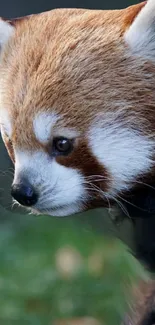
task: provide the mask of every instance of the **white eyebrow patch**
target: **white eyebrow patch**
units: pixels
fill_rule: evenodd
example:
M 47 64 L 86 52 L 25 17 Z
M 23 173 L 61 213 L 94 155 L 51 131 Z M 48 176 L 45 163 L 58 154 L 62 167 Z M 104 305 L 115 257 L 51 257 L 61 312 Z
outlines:
M 0 121 L 1 133 L 5 133 L 10 139 L 12 134 L 12 129 L 10 117 L 7 110 L 3 109 L 0 109 Z
M 54 135 L 55 137 L 60 136 L 70 139 L 72 139 L 78 137 L 80 134 L 81 133 L 76 130 L 72 128 L 63 127 L 59 127 L 54 131 Z
M 59 118 L 58 117 L 55 113 L 47 113 L 43 112 L 39 114 L 35 117 L 33 124 L 34 133 L 36 137 L 37 140 L 43 144 L 45 144 L 50 140 L 51 136 L 52 127 L 53 127 L 56 122 Z

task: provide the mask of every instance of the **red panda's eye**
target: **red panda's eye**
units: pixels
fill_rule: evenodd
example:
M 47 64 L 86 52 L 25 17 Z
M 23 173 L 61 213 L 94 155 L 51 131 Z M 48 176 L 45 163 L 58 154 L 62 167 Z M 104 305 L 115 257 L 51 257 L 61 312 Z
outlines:
M 59 137 L 58 138 L 54 138 L 53 143 L 53 153 L 57 155 L 61 154 L 64 155 L 68 155 L 73 149 L 73 140 L 67 139 L 68 138 Z

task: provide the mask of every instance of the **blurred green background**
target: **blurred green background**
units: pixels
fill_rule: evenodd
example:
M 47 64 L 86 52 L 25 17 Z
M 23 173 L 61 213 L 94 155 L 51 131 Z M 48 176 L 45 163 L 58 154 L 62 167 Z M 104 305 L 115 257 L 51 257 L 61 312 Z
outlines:
M 17 214 L 8 214 L 2 210 L 3 218 L 0 227 L 0 322 L 1 325 L 9 324 L 58 325 L 120 325 L 124 314 L 128 311 L 126 302 L 130 300 L 131 289 L 136 285 L 138 280 L 143 277 L 143 272 L 142 268 L 128 252 L 124 245 L 113 236 L 107 236 L 101 232 L 97 232 L 93 220 L 98 221 L 100 226 L 106 226 L 109 230 L 108 223 L 104 220 L 105 216 L 104 211 L 93 212 L 74 218 L 62 218 L 58 219 L 46 217 L 25 216 Z
M 127 309 L 126 301 L 129 301 L 131 289 L 144 274 L 143 269 L 134 259 L 120 240 L 115 238 L 120 235 L 128 243 L 132 243 L 130 231 L 131 224 L 127 219 L 123 226 L 114 227 L 106 210 L 95 210 L 75 217 L 65 218 L 37 217 L 28 215 L 18 210 L 13 211 L 11 207 L 10 186 L 12 179 L 12 166 L 3 145 L 0 140 L 0 325 L 26 324 L 43 325 L 120 325 L 124 314 Z M 42 1 L 36 0 L 7 0 L 0 4 L 0 16 L 13 17 L 28 14 L 58 7 L 116 8 L 121 8 L 139 1 L 89 0 L 69 0 Z

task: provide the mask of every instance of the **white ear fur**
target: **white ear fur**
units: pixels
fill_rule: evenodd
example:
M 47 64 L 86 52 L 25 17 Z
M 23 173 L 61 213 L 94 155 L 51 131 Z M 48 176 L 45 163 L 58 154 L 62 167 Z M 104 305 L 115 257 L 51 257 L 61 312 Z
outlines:
M 5 45 L 8 41 L 12 35 L 14 30 L 14 27 L 9 23 L 5 21 L 1 20 L 0 21 L 0 48 L 4 46 L 2 45 Z
M 146 4 L 140 12 L 134 21 L 125 34 L 125 40 L 128 44 L 134 53 L 155 60 L 155 0 L 148 0 Z

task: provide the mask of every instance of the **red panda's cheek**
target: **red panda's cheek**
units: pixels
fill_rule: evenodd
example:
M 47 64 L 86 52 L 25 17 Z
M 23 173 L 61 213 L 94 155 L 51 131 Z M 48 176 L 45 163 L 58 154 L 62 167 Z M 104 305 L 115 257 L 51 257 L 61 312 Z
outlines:
M 88 185 L 88 187 L 92 185 L 91 192 L 93 187 L 95 189 L 96 196 L 100 196 L 97 193 L 97 188 L 100 189 L 105 192 L 108 190 L 110 181 L 110 177 L 107 170 L 104 166 L 100 164 L 94 155 L 93 155 L 86 142 L 83 141 L 83 143 L 80 143 L 78 147 L 74 149 L 72 153 L 67 156 L 57 156 L 56 161 L 60 164 L 66 166 L 64 167 L 73 168 L 79 170 L 85 178 Z

